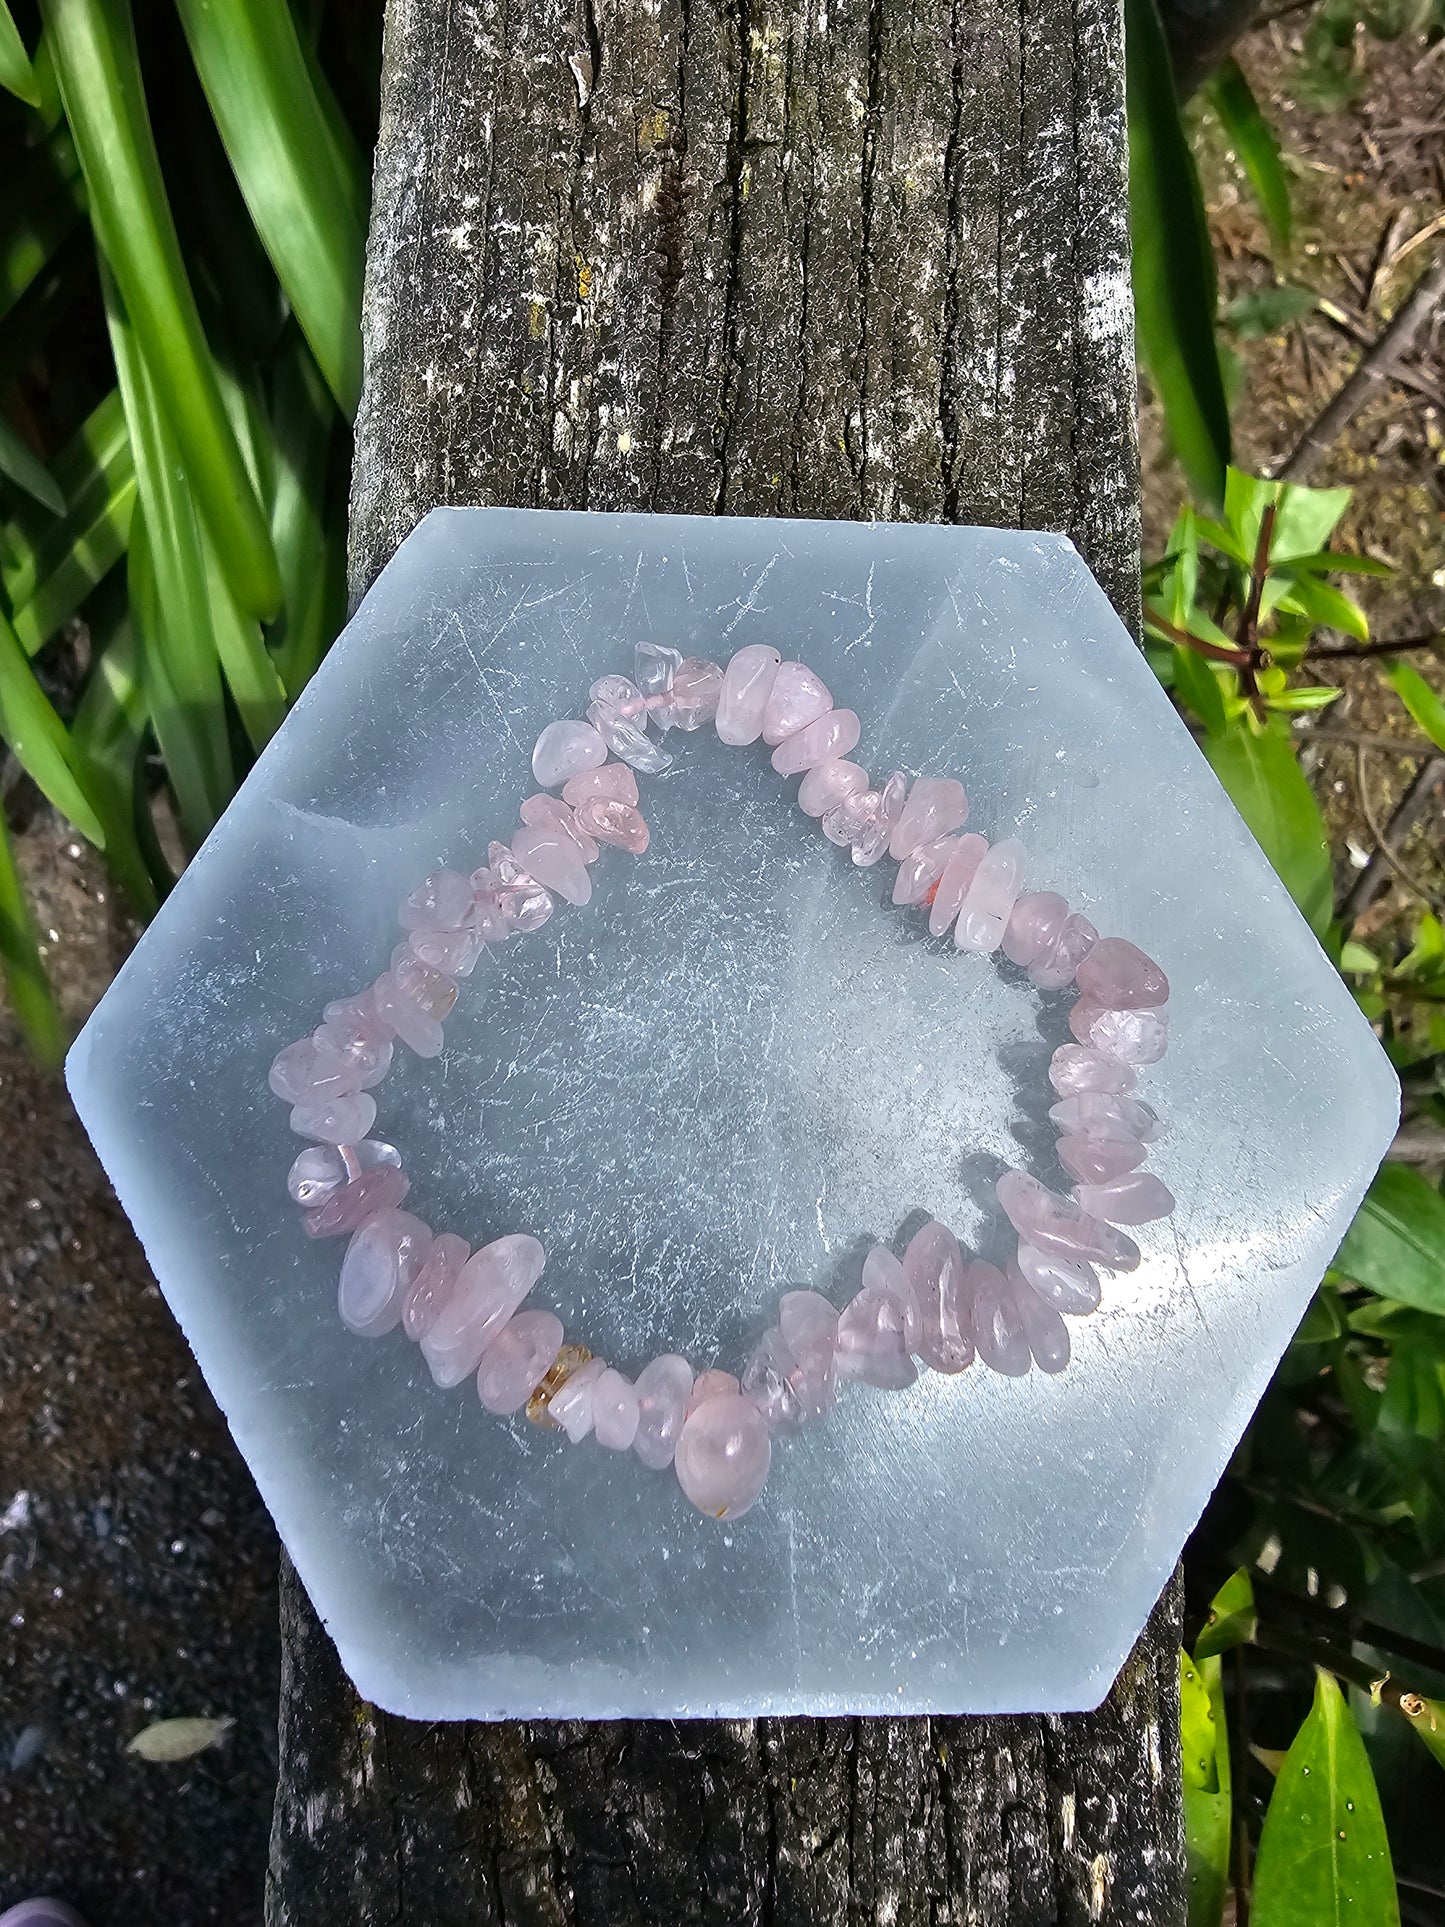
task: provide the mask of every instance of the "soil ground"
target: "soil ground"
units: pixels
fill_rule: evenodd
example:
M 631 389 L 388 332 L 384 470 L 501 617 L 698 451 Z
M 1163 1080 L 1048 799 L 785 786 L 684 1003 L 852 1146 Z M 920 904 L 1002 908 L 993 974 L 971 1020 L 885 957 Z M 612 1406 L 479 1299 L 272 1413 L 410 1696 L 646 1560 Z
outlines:
M 0 1612 L 0 1908 L 32 1890 L 65 1894 L 99 1927 L 165 1920 L 193 1927 L 257 1927 L 276 1746 L 275 1536 L 60 1085 L 31 1066 L 0 1007 Z M 1302 19 L 1295 13 L 1248 37 L 1239 55 L 1284 142 L 1295 182 L 1299 229 L 1292 258 L 1276 261 L 1229 158 L 1216 141 L 1205 170 L 1225 303 L 1281 278 L 1324 295 L 1369 339 L 1425 262 L 1429 241 L 1401 253 L 1445 208 L 1445 48 L 1362 43 L 1364 90 L 1351 107 L 1322 114 L 1296 97 Z M 1355 423 L 1318 480 L 1354 482 L 1358 493 L 1342 538 L 1397 565 L 1392 581 L 1365 587 L 1378 635 L 1421 635 L 1445 621 L 1445 374 L 1438 327 L 1410 364 L 1427 394 L 1391 383 Z M 1309 733 L 1308 763 L 1327 808 L 1344 881 L 1368 855 L 1420 761 L 1418 734 L 1372 664 L 1320 665 L 1347 693 Z M 11 787 L 8 812 L 68 1016 L 80 1021 L 130 942 L 96 864 L 21 787 Z M 1237 339 L 1243 386 L 1236 417 L 1240 465 L 1268 473 L 1354 364 L 1358 343 L 1317 313 L 1274 335 Z M 225 1715 L 236 1722 L 223 1743 L 179 1765 L 149 1765 L 124 1748 L 153 1719 L 180 1715 Z M 1147 547 L 1158 552 L 1180 494 L 1147 405 L 1144 420 Z M 1437 902 L 1445 898 L 1445 851 L 1439 803 L 1401 843 L 1400 862 Z M 1393 875 L 1367 926 L 1409 925 L 1420 894 Z M 1445 689 L 1437 663 L 1412 657 Z

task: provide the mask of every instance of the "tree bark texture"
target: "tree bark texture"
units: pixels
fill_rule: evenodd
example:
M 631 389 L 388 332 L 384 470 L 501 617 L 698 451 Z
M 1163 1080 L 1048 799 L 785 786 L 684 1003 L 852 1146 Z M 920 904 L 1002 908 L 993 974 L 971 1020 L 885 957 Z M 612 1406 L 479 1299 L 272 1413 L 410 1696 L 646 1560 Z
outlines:
M 1138 625 L 1138 499 L 1126 220 L 1121 13 L 1111 0 L 390 0 L 365 315 L 367 366 L 352 493 L 352 590 L 358 597 L 413 524 L 437 502 L 793 516 L 966 521 L 1067 530 L 1128 620 Z M 1073 1717 L 415 1726 L 359 1702 L 288 1565 L 283 1575 L 281 1766 L 268 1891 L 269 1927 L 416 1922 L 422 1927 L 623 1927 L 890 1922 L 891 1927 L 1181 1927 L 1185 1916 L 1178 1744 L 1178 1597 L 1169 1592 L 1103 1708 Z

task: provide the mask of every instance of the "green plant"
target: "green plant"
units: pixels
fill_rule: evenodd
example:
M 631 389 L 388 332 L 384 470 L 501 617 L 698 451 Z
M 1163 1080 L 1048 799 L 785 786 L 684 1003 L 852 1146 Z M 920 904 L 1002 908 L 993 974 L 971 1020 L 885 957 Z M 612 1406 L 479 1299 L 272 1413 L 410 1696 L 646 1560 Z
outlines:
M 184 849 L 203 837 L 316 665 L 342 610 L 346 426 L 360 392 L 360 307 L 367 187 L 361 147 L 327 80 L 317 48 L 318 6 L 299 20 L 286 0 L 182 0 L 139 41 L 129 0 L 39 0 L 40 34 L 29 43 L 0 5 L 0 84 L 14 97 L 0 127 L 22 193 L 0 195 L 0 369 L 5 370 L 0 479 L 0 735 L 40 790 L 105 857 L 136 913 L 148 915 L 173 879 L 152 815 L 171 798 Z M 7 850 L 0 851 L 0 966 L 34 1049 L 53 1060 L 63 1042 Z M 47 696 L 47 655 L 77 615 L 89 644 L 89 668 L 67 721 Z M 58 283 L 75 365 L 36 372 L 34 310 Z M 166 92 L 166 122 L 153 129 L 145 84 L 157 73 Z

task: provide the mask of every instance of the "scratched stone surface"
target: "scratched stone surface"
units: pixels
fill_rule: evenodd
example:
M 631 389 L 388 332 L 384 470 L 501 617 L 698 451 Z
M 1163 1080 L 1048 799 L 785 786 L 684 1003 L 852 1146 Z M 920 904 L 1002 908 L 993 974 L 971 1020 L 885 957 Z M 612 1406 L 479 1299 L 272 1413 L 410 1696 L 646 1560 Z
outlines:
M 967 529 L 440 509 L 404 544 L 86 1028 L 68 1064 L 73 1096 L 345 1665 L 367 1698 L 415 1717 L 1066 1710 L 1097 1704 L 1137 1634 L 1392 1133 L 1397 1089 L 1382 1054 L 1088 572 L 1062 536 Z M 531 741 L 644 637 L 719 656 L 760 639 L 807 658 L 863 719 L 866 765 L 961 776 L 977 829 L 1024 839 L 1036 887 L 1054 887 L 1158 956 L 1174 984 L 1173 1048 L 1142 1080 L 1169 1130 L 1152 1161 L 1180 1199 L 1174 1220 L 1142 1231 L 1142 1268 L 1108 1283 L 1100 1314 L 1072 1324 L 1074 1361 L 1062 1377 L 928 1376 L 901 1395 L 855 1389 L 812 1435 L 780 1443 L 764 1499 L 730 1527 L 694 1513 L 670 1476 L 483 1412 L 469 1388 L 439 1393 L 410 1344 L 351 1338 L 334 1315 L 339 1246 L 303 1240 L 283 1187 L 296 1144 L 264 1082 L 272 1054 L 385 964 L 400 896 L 438 863 L 472 868 L 528 791 Z M 1065 1015 L 1008 966 L 955 953 L 886 901 L 893 865 L 857 872 L 798 811 L 761 749 L 727 750 L 711 732 L 675 739 L 675 768 L 642 784 L 654 845 L 644 860 L 604 855 L 593 901 L 489 958 L 465 987 L 440 1060 L 406 1059 L 381 1088 L 378 1132 L 400 1146 L 414 1185 L 409 1207 L 474 1241 L 528 1229 L 550 1249 L 536 1299 L 625 1369 L 666 1348 L 734 1368 L 789 1286 L 849 1293 L 866 1240 L 896 1241 L 932 1213 L 988 1258 L 1006 1249 L 991 1184 L 1014 1161 L 1054 1180 L 1045 1067 Z

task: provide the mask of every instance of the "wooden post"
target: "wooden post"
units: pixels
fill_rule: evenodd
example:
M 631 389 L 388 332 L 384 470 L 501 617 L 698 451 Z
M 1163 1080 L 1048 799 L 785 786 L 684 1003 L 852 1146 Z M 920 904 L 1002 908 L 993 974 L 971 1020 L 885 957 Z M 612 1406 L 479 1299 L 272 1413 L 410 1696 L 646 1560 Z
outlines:
M 980 522 L 1068 530 L 1126 618 L 1137 625 L 1138 519 L 1120 10 L 1108 0 L 390 0 L 366 300 L 367 378 L 356 441 L 351 585 L 358 596 L 414 522 L 437 502 Z M 1105 1706 L 1081 1717 L 418 1726 L 359 1703 L 288 1566 L 284 1574 L 281 1763 L 266 1915 L 271 1927 L 417 1922 L 417 1927 L 651 1927 L 652 1923 L 1018 1927 L 1181 1927 L 1184 1917 L 1178 1740 L 1177 1597 L 1167 1594 Z

